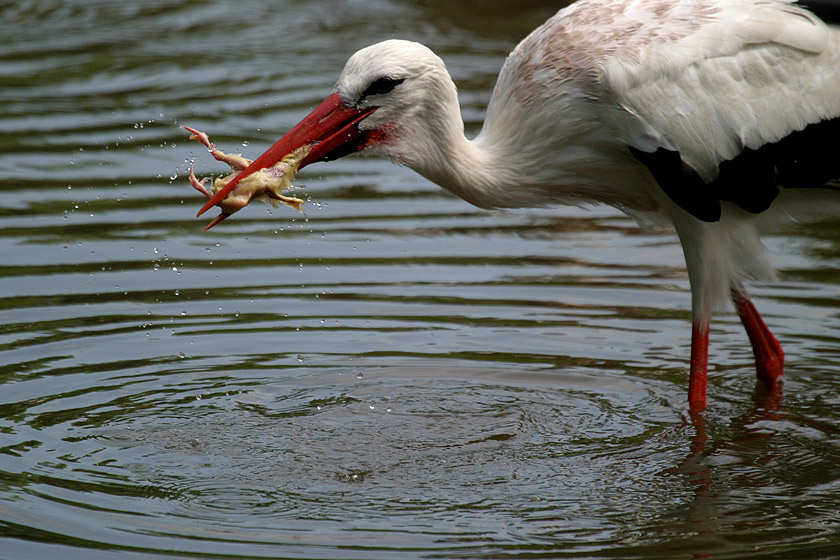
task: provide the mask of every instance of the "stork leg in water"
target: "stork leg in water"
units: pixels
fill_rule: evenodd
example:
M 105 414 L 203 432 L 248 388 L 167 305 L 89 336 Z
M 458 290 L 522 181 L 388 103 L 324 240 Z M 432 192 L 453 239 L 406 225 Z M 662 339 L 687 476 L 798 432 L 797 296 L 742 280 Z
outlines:
M 766 325 L 747 293 L 741 282 L 731 285 L 731 298 L 752 346 L 758 380 L 770 391 L 776 390 L 781 384 L 783 373 L 784 354 L 781 345 Z M 701 412 L 706 406 L 710 319 L 709 314 L 702 313 L 693 318 L 692 331 L 688 402 L 690 411 Z
M 748 297 L 741 279 L 773 277 L 759 236 L 794 221 L 840 214 L 840 2 L 812 0 L 580 0 L 557 13 L 523 40 L 506 59 L 488 106 L 484 126 L 476 138 L 466 139 L 455 86 L 442 60 L 421 44 L 394 39 L 360 50 L 348 60 L 331 96 L 209 200 L 198 214 L 224 203 L 240 182 L 303 146 L 312 146 L 299 167 L 365 150 L 394 159 L 471 203 L 484 208 L 527 207 L 588 203 L 613 205 L 640 221 L 674 229 L 683 247 L 691 286 L 693 318 L 688 400 L 692 412 L 705 409 L 710 325 L 714 311 L 732 301 L 753 347 L 758 379 L 772 390 L 781 384 L 783 351 Z
M 780 343 L 766 325 L 741 284 L 732 286 L 732 301 L 749 337 L 753 350 L 758 379 L 770 390 L 775 389 L 783 374 L 784 354 Z

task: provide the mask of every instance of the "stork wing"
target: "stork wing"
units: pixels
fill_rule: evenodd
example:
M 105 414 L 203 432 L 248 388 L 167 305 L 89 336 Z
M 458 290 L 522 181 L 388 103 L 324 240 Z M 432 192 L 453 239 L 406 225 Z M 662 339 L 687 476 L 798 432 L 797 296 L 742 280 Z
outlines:
M 693 168 L 706 183 L 716 179 L 721 161 L 733 159 L 747 148 L 755 150 L 765 144 L 775 142 L 811 124 L 840 116 L 840 30 L 828 26 L 809 12 L 785 1 L 745 2 L 729 0 L 705 3 L 715 8 L 702 18 L 682 24 L 695 26 L 692 31 L 671 41 L 658 41 L 633 48 L 617 49 L 603 67 L 601 79 L 606 99 L 618 108 L 621 132 L 633 148 L 649 154 L 662 148 L 679 152 L 683 162 Z

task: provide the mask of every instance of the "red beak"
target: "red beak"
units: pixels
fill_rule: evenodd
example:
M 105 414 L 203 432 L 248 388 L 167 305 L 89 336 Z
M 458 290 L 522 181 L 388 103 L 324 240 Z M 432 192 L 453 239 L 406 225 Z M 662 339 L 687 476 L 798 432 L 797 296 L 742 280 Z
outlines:
M 345 106 L 338 94 L 334 93 L 329 96 L 315 109 L 265 152 L 248 166 L 223 189 L 217 193 L 202 207 L 197 216 L 201 215 L 224 199 L 242 179 L 257 171 L 272 166 L 288 154 L 304 145 L 314 144 L 309 153 L 300 164 L 299 170 L 313 162 L 341 157 L 365 147 L 366 132 L 360 131 L 356 125 L 378 108 L 376 107 L 361 109 Z

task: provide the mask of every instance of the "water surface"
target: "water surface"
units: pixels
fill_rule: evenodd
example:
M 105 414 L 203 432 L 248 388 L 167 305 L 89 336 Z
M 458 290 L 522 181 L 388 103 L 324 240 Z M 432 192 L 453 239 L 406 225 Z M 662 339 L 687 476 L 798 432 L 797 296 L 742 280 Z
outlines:
M 371 42 L 396 36 L 424 41 L 444 57 L 458 84 L 468 130 L 476 132 L 501 61 L 517 40 L 555 10 L 545 2 L 529 1 L 513 12 L 507 2 L 312 1 L 258 2 L 43 2 L 0 3 L 0 14 L 11 30 L 0 45 L 0 168 L 5 179 L 0 195 L 0 557 L 5 558 L 618 558 L 833 558 L 840 541 L 840 268 L 840 221 L 803 227 L 766 240 L 784 274 L 777 285 L 753 288 L 757 304 L 785 346 L 788 363 L 784 399 L 780 404 L 755 387 L 751 353 L 736 316 L 724 313 L 713 326 L 709 410 L 702 425 L 686 424 L 680 413 L 686 390 L 690 312 L 688 286 L 677 241 L 665 233 L 640 231 L 630 219 L 605 208 L 496 212 L 476 210 L 407 170 L 378 159 L 355 157 L 311 167 L 297 179 L 306 214 L 254 205 L 205 235 L 195 213 L 202 201 L 184 179 L 191 161 L 203 175 L 225 171 L 178 128 L 186 124 L 207 131 L 221 148 L 256 156 L 327 94 L 349 53 Z

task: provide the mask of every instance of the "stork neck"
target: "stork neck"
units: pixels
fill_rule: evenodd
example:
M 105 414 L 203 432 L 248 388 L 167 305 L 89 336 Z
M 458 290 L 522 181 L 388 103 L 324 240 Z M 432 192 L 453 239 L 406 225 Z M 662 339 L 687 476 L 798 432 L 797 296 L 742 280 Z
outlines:
M 515 151 L 509 151 L 480 137 L 470 140 L 465 135 L 459 105 L 454 101 L 446 107 L 438 107 L 439 113 L 435 115 L 425 115 L 422 133 L 414 135 L 410 142 L 415 147 L 419 145 L 422 149 L 413 149 L 412 153 L 398 159 L 428 179 L 470 203 L 481 208 L 524 206 L 515 200 L 512 191 L 517 185 L 521 185 L 522 179 Z
M 455 110 L 440 125 L 427 128 L 429 148 L 422 159 L 408 165 L 427 178 L 474 205 L 485 208 L 544 207 L 559 203 L 566 204 L 604 203 L 647 212 L 659 206 L 649 191 L 650 179 L 645 169 L 632 158 L 624 145 L 616 141 L 604 127 L 597 126 L 597 121 L 587 124 L 561 114 L 552 119 L 526 114 L 513 104 L 506 105 L 505 110 L 488 111 L 488 119 L 479 135 L 471 140 L 465 137 L 459 108 L 455 102 Z
M 417 109 L 408 116 L 394 143 L 383 147 L 382 152 L 396 159 L 432 181 L 474 205 L 485 208 L 537 207 L 561 203 L 604 203 L 643 210 L 657 206 L 644 189 L 636 189 L 630 201 L 626 195 L 627 186 L 643 184 L 649 179 L 645 171 L 596 119 L 583 119 L 579 115 L 582 110 L 592 110 L 585 100 L 553 108 L 548 119 L 543 112 L 524 106 L 511 96 L 496 92 L 488 107 L 487 120 L 479 135 L 471 140 L 466 138 L 455 86 L 447 76 L 439 80 Z
M 459 135 L 440 140 L 440 144 L 443 154 L 437 159 L 436 164 L 418 171 L 432 181 L 475 206 L 485 208 L 519 206 L 508 199 L 508 194 L 514 185 L 514 176 L 510 167 L 511 162 L 505 162 L 496 156 L 496 151 L 479 142 L 467 139 L 461 130 Z

